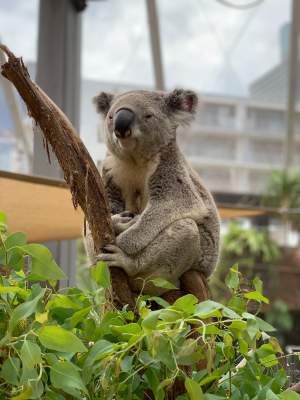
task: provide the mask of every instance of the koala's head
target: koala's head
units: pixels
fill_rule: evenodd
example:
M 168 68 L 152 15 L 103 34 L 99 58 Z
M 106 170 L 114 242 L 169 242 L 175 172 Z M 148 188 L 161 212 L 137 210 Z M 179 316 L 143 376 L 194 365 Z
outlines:
M 104 126 L 107 144 L 111 152 L 120 157 L 137 157 L 150 158 L 159 152 L 161 148 L 176 138 L 176 130 L 179 125 L 189 124 L 196 110 L 198 99 L 196 94 L 192 91 L 180 89 L 177 89 L 169 93 L 145 91 L 133 91 L 115 96 L 111 94 L 103 92 L 94 98 L 97 110 L 104 117 Z

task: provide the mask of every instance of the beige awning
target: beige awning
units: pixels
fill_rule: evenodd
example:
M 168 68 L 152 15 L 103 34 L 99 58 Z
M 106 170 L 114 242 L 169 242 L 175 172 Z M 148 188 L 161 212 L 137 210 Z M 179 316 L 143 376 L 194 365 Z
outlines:
M 74 239 L 81 236 L 83 221 L 83 214 L 80 208 L 74 210 L 72 203 L 70 192 L 66 184 L 62 181 L 0 171 L 0 211 L 4 211 L 7 216 L 9 228 L 11 232 L 21 231 L 26 233 L 29 242 L 40 242 L 54 240 Z M 242 217 L 251 217 L 263 214 L 265 212 L 258 208 L 236 207 L 222 204 L 219 210 L 222 219 L 228 219 Z
M 80 237 L 83 221 L 83 214 L 80 208 L 74 210 L 72 203 L 70 191 L 64 183 L 60 181 L 50 179 L 3 172 L 0 172 L 0 210 L 7 214 L 8 225 L 11 232 L 21 231 L 26 233 L 29 242 L 40 242 L 52 240 L 74 239 Z

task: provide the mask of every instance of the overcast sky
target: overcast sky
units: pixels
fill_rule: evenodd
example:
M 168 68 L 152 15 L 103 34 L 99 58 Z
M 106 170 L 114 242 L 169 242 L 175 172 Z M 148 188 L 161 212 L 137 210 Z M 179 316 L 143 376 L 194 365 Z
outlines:
M 160 22 L 164 66 L 167 87 L 182 86 L 222 94 L 245 95 L 250 82 L 278 63 L 280 56 L 278 35 L 280 26 L 289 20 L 290 12 L 290 0 L 266 0 L 257 8 L 247 11 L 240 11 L 224 7 L 214 0 L 157 0 Z M 83 44 L 82 73 L 84 77 L 100 80 L 138 84 L 148 86 L 153 84 L 153 78 L 144 0 L 106 0 L 91 2 L 83 14 Z M 0 37 L 17 55 L 23 55 L 25 61 L 36 60 L 38 0 L 0 0 Z M 238 3 L 246 0 L 231 0 Z

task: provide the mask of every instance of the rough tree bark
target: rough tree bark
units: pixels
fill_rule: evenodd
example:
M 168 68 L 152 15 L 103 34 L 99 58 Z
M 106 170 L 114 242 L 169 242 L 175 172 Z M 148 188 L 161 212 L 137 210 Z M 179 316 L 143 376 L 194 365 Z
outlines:
M 40 127 L 44 137 L 44 143 L 50 163 L 49 148 L 50 144 L 64 173 L 64 177 L 70 188 L 73 204 L 76 209 L 79 205 L 83 211 L 91 231 L 96 252 L 100 253 L 105 245 L 114 242 L 115 238 L 111 220 L 108 202 L 101 176 L 90 155 L 71 123 L 65 115 L 43 91 L 40 87 L 31 80 L 28 71 L 23 62 L 22 58 L 17 58 L 5 45 L 0 45 L 0 47 L 8 57 L 8 61 L 0 67 L 3 76 L 13 83 L 26 105 L 29 114 Z M 113 298 L 119 305 L 128 304 L 133 307 L 134 302 L 126 274 L 121 268 L 113 268 L 111 271 Z

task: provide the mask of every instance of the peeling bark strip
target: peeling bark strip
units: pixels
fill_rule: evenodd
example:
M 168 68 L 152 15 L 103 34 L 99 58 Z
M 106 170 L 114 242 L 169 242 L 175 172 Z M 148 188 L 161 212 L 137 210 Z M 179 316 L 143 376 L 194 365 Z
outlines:
M 92 159 L 85 146 L 77 134 L 74 128 L 66 116 L 42 90 L 42 89 L 31 80 L 27 69 L 24 64 L 22 58 L 18 58 L 5 46 L 0 44 L 0 47 L 8 57 L 8 61 L 1 66 L 1 72 L 3 76 L 13 83 L 28 108 L 28 113 L 40 127 L 43 133 L 45 146 L 49 159 L 49 144 L 50 144 L 59 162 L 64 174 L 64 178 L 70 187 L 73 202 L 75 209 L 79 204 L 84 213 L 91 230 L 92 235 L 96 252 L 100 252 L 105 245 L 114 242 L 114 233 L 112 227 L 108 203 L 103 183 L 99 173 Z

